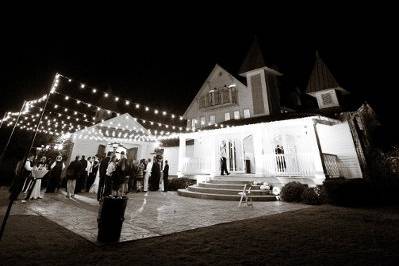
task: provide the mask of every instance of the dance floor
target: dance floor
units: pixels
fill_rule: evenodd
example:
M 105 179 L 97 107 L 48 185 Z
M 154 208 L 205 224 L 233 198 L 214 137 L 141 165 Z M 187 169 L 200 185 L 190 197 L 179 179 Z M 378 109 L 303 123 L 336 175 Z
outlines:
M 271 202 L 254 202 L 254 207 L 244 207 L 238 208 L 236 202 L 209 200 L 181 197 L 174 192 L 151 192 L 130 194 L 127 207 L 120 242 L 160 236 L 217 224 L 274 214 L 306 208 L 306 205 L 289 203 L 279 201 Z M 17 202 L 13 212 L 40 215 L 96 244 L 97 232 L 97 218 L 99 205 L 93 194 L 85 193 L 76 196 L 74 200 L 67 199 L 64 191 L 56 194 L 44 194 L 44 198 L 40 200 L 35 200 L 25 203 Z

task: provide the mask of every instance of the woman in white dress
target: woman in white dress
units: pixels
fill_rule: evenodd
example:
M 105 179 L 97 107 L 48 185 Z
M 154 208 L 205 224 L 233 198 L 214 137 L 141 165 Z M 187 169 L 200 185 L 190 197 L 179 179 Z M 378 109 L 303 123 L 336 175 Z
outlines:
M 97 194 L 99 185 L 99 180 L 100 178 L 99 171 L 97 171 L 95 180 L 91 187 L 89 191 L 89 193 L 92 193 Z
M 152 166 L 153 164 L 150 158 L 149 157 L 145 172 L 144 181 L 144 192 L 147 192 L 148 190 L 149 179 L 151 175 Z
M 44 175 L 48 172 L 47 167 L 46 161 L 46 157 L 43 156 L 38 164 L 39 165 L 34 166 L 32 170 L 32 176 L 34 179 L 34 186 L 32 190 L 32 192 L 29 199 L 42 199 L 41 194 L 41 181 Z

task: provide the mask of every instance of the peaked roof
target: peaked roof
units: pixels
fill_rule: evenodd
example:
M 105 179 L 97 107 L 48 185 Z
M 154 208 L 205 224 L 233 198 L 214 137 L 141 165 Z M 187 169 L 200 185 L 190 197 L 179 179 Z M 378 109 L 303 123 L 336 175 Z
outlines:
M 325 63 L 324 62 L 320 57 L 317 51 L 316 52 L 316 60 L 313 69 L 311 73 L 306 91 L 306 93 L 312 93 L 328 89 L 336 88 L 340 88 L 340 87 L 334 76 L 332 74 Z
M 200 96 L 204 90 L 209 89 L 208 84 L 208 83 L 218 70 L 224 72 L 232 77 L 232 83 L 234 83 L 238 86 L 246 87 L 243 83 L 236 78 L 226 70 L 224 68 L 217 64 L 216 63 L 214 67 L 200 88 L 196 95 L 193 99 L 183 115 L 183 116 L 186 120 L 187 116 L 187 114 L 191 108 L 192 106 L 197 100 Z
M 265 64 L 263 55 L 260 48 L 259 43 L 256 37 L 255 37 L 253 42 L 243 63 L 240 68 L 239 73 L 240 74 L 248 72 L 255 69 L 261 68 L 266 66 Z

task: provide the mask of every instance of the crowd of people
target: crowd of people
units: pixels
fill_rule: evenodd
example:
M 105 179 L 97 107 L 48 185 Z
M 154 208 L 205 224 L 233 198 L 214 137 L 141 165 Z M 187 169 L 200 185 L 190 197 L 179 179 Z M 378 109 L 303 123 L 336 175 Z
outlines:
M 76 193 L 87 192 L 96 193 L 98 201 L 102 201 L 103 197 L 111 195 L 116 196 L 123 196 L 130 192 L 164 191 L 168 191 L 169 166 L 167 160 L 163 161 L 161 156 L 155 156 L 154 158 L 142 159 L 138 161 L 127 158 L 126 154 L 122 151 L 119 156 L 112 152 L 108 152 L 106 156 L 91 156 L 86 159 L 86 155 L 78 156 L 66 167 L 62 156 L 58 155 L 53 163 L 43 156 L 39 159 L 35 159 L 35 156 L 29 156 L 26 161 L 19 161 L 15 171 L 16 177 L 10 192 L 18 192 L 22 191 L 25 194 L 23 202 L 30 199 L 42 199 L 41 192 L 42 180 L 45 180 L 46 193 L 53 193 L 58 192 L 63 183 L 66 183 L 67 198 L 74 198 Z M 65 175 L 65 180 L 61 177 Z

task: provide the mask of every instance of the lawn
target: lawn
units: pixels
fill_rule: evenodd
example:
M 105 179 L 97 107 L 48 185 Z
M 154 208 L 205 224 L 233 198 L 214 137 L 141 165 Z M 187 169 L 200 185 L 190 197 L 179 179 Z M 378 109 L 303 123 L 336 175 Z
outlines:
M 342 208 L 324 205 L 301 210 L 230 223 L 159 237 L 146 239 L 109 246 L 98 247 L 63 228 L 40 216 L 12 216 L 3 240 L 0 244 L 0 265 L 150 265 L 231 265 L 235 264 L 306 265 L 399 265 L 399 208 L 361 209 Z

